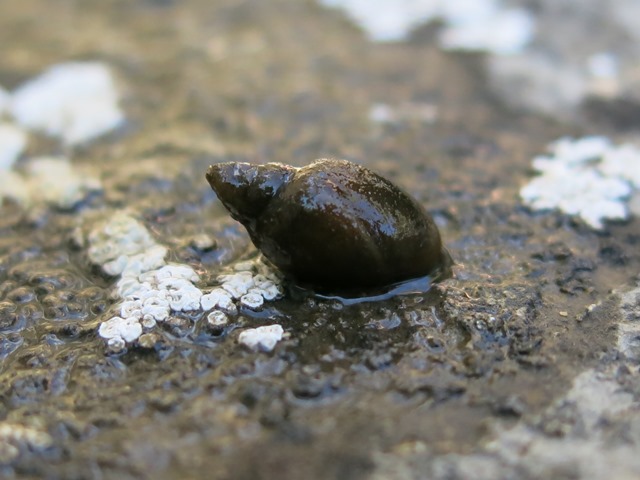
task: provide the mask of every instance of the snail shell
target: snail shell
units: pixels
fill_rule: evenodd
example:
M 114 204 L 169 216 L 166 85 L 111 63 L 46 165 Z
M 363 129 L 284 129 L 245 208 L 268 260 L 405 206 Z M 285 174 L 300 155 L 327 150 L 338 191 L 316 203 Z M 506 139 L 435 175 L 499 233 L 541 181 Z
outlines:
M 206 178 L 232 217 L 245 226 L 254 244 L 272 263 L 297 282 L 322 289 L 354 289 L 385 286 L 406 280 L 429 275 L 436 281 L 450 276 L 451 257 L 443 247 L 439 232 L 432 218 L 419 203 L 391 182 L 363 167 L 345 160 L 322 159 L 300 169 L 276 163 L 261 165 L 233 162 L 217 164 L 209 167 Z

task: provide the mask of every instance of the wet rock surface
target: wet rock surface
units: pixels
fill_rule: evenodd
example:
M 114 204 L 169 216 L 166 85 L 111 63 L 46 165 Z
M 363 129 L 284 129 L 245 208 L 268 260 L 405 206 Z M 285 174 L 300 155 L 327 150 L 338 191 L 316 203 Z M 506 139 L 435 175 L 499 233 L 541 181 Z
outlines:
M 509 108 L 488 84 L 481 54 L 443 53 L 421 29 L 405 43 L 373 44 L 341 14 L 306 1 L 106 1 L 81 4 L 57 0 L 0 3 L 1 86 L 10 91 L 56 62 L 89 60 L 107 63 L 118 81 L 127 123 L 99 139 L 70 149 L 39 133 L 30 133 L 28 147 L 17 168 L 36 155 L 68 154 L 74 166 L 88 167 L 100 178 L 101 189 L 70 209 L 5 202 L 0 208 L 0 476 L 61 478 L 378 479 L 602 478 L 615 465 L 613 478 L 637 478 L 638 417 L 638 296 L 635 287 L 640 265 L 638 219 L 608 224 L 602 232 L 560 213 L 533 213 L 521 205 L 517 192 L 532 176 L 530 161 L 557 137 L 594 133 L 591 123 L 567 124 Z M 301 166 L 328 156 L 346 157 L 386 176 L 415 196 L 431 212 L 456 263 L 454 278 L 425 293 L 356 305 L 292 295 L 219 315 L 201 310 L 175 312 L 117 352 L 108 349 L 97 329 L 120 309 L 114 290 L 118 279 L 91 262 L 81 234 L 87 219 L 127 209 L 168 252 L 166 261 L 189 265 L 199 276 L 196 287 L 211 291 L 220 275 L 254 254 L 245 230 L 230 219 L 203 178 L 208 164 L 222 161 L 281 162 Z M 286 332 L 270 353 L 238 343 L 243 330 L 278 324 Z M 374 105 L 407 105 L 407 101 L 422 107 L 401 107 L 382 123 L 369 115 Z M 599 133 L 615 136 L 615 126 L 598 124 Z

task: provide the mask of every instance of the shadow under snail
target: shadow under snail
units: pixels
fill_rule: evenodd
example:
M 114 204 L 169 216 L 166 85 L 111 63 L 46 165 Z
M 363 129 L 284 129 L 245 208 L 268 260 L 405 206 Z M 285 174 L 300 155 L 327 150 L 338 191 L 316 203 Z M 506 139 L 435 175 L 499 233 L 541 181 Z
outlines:
M 233 218 L 244 225 L 255 245 L 265 257 L 296 283 L 321 291 L 359 291 L 380 287 L 392 287 L 402 282 L 425 277 L 431 282 L 442 280 L 451 276 L 451 257 L 443 246 L 438 229 L 432 218 L 418 202 L 390 181 L 363 167 L 345 160 L 323 159 L 301 168 L 275 163 L 261 165 L 233 162 L 215 164 L 209 167 L 206 177 L 210 185 Z

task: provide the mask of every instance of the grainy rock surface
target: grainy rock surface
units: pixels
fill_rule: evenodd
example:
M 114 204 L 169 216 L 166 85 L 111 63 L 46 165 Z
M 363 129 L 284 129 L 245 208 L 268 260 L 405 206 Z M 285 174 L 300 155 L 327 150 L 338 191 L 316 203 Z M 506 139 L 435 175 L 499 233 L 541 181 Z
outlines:
M 39 132 L 30 132 L 27 147 L 13 169 L 26 172 L 32 158 L 64 154 L 74 166 L 99 179 L 100 189 L 69 208 L 7 201 L 0 206 L 0 471 L 2 478 L 421 479 L 565 479 L 639 478 L 638 327 L 639 220 L 606 224 L 600 232 L 560 212 L 532 213 L 520 203 L 519 190 L 532 178 L 531 160 L 556 139 L 568 135 L 620 136 L 616 103 L 600 100 L 608 113 L 570 123 L 547 116 L 515 110 L 489 85 L 484 55 L 441 51 L 430 26 L 419 27 L 402 43 L 373 43 L 341 13 L 308 1 L 169 0 L 77 2 L 62 0 L 0 1 L 0 88 L 10 92 L 55 64 L 73 61 L 102 62 L 115 77 L 126 122 L 93 141 L 70 147 Z M 346 157 L 388 176 L 421 201 L 434 216 L 456 263 L 456 277 L 425 293 L 354 305 L 288 294 L 279 299 L 275 278 L 267 279 L 274 294 L 256 309 L 230 303 L 225 310 L 171 311 L 160 324 L 144 324 L 140 338 L 110 350 L 98 333 L 101 324 L 118 315 L 117 276 L 110 276 L 88 256 L 87 226 L 126 209 L 167 252 L 166 262 L 192 267 L 195 287 L 207 293 L 219 286 L 219 275 L 250 269 L 253 252 L 246 232 L 227 215 L 203 178 L 208 164 L 223 161 L 284 162 L 300 166 L 328 156 Z M 280 325 L 285 333 L 270 353 L 238 344 L 241 332 L 267 325 Z M 546 2 L 536 2 L 542 19 L 547 18 Z

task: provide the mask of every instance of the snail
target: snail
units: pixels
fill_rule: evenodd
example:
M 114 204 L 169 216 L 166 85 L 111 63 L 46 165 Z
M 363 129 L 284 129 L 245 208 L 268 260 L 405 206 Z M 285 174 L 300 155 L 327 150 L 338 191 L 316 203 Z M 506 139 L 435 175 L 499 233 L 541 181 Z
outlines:
M 452 260 L 442 243 L 439 231 L 432 218 L 419 203 L 390 181 L 363 167 L 345 160 L 323 159 L 301 168 L 275 163 L 261 165 L 233 162 L 221 163 L 210 166 L 206 174 L 208 182 L 232 217 L 244 225 L 255 245 L 267 259 L 295 282 L 322 291 L 353 291 L 376 287 L 383 287 L 426 276 L 434 282 L 450 277 Z

